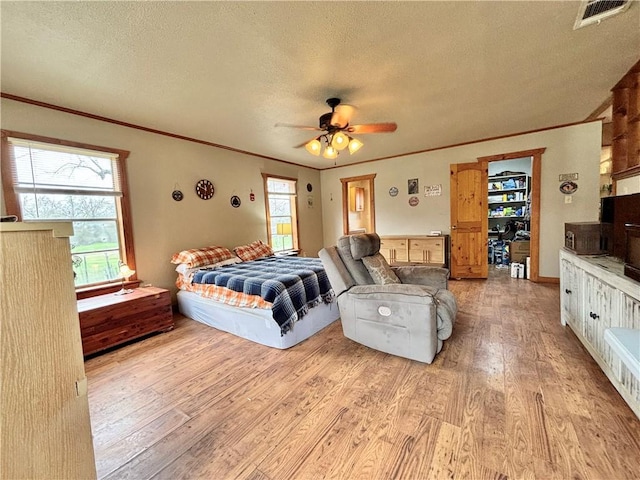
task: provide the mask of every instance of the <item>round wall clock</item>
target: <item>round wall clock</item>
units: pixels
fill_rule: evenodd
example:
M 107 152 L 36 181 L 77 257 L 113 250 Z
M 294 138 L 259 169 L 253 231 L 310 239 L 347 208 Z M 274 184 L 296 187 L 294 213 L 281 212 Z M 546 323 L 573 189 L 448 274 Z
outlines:
M 202 199 L 207 200 L 213 197 L 214 193 L 214 187 L 211 181 L 204 179 L 197 181 L 195 189 L 198 196 Z

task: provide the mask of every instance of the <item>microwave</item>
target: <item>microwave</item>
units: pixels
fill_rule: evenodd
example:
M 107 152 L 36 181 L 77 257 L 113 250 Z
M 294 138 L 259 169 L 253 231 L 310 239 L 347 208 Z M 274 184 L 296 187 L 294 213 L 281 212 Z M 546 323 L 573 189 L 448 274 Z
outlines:
M 565 247 L 576 254 L 581 255 L 599 254 L 604 253 L 601 244 L 601 226 L 600 222 L 575 222 L 571 223 L 565 223 L 565 235 L 564 239 Z
M 626 249 L 624 261 L 624 275 L 640 282 L 640 224 L 625 224 Z

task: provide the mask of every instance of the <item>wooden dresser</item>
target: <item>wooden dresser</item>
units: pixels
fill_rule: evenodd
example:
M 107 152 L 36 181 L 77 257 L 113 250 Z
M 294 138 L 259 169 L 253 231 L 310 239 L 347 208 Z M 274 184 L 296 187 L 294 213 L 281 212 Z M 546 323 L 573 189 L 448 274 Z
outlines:
M 449 268 L 449 235 L 443 235 L 439 236 L 380 236 L 381 243 L 380 252 L 390 265 L 407 265 L 411 264 L 422 265 L 437 266 Z
M 170 292 L 165 289 L 154 287 L 141 287 L 133 290 L 129 293 L 122 295 L 112 293 L 78 300 L 78 309 L 83 350 L 85 356 L 123 343 L 151 333 L 171 330 L 174 324 L 171 306 Z
M 72 224 L 64 222 L 48 223 L 0 223 L 1 266 L 0 271 L 0 403 L 2 410 L 0 417 L 0 479 L 96 479 L 96 473 L 87 395 L 87 384 L 82 353 L 69 241 L 73 231 Z

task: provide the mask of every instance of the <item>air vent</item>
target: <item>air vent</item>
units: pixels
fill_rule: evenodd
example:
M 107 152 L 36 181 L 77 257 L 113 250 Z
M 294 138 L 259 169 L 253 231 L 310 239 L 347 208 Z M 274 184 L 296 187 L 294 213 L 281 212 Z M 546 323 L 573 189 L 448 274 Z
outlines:
M 611 16 L 624 12 L 630 5 L 630 0 L 583 0 L 580 6 L 574 27 L 574 30 L 594 23 L 598 23 L 602 20 Z

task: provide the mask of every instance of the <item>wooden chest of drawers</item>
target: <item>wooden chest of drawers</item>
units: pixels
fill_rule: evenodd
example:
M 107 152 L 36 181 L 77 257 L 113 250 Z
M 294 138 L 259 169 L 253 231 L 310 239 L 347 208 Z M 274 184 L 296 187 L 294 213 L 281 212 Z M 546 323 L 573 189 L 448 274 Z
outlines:
M 83 348 L 83 352 L 85 356 L 154 332 L 171 330 L 174 325 L 169 290 L 153 287 L 136 288 L 130 293 L 122 295 L 109 294 L 78 300 L 78 310 Z
M 381 245 L 380 252 L 386 259 L 388 263 L 393 265 L 412 264 L 421 264 L 435 266 L 448 267 L 449 263 L 449 235 L 443 235 L 439 236 L 404 236 L 380 237 Z

